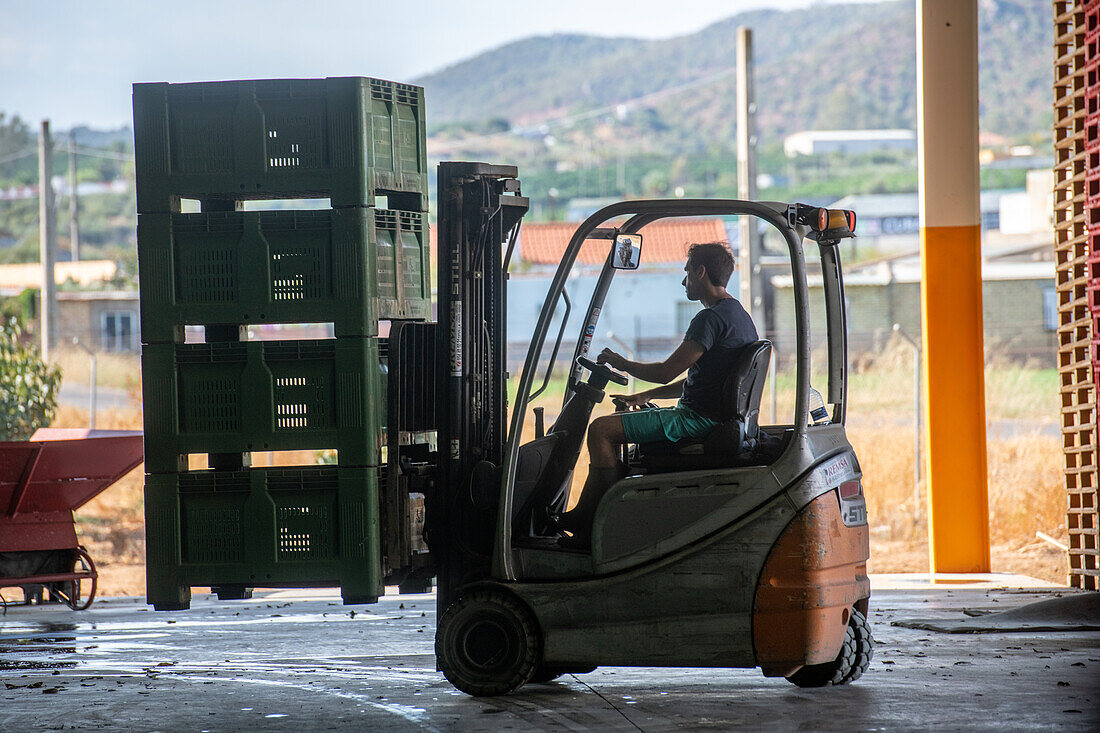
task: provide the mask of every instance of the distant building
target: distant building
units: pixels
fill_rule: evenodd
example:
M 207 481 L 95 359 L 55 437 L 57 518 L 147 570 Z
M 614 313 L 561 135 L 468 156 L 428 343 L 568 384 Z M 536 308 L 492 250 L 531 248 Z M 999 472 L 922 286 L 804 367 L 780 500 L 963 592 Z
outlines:
M 834 153 L 855 154 L 892 150 L 910 151 L 915 152 L 917 148 L 916 134 L 911 130 L 893 129 L 869 130 L 800 131 L 785 137 L 784 148 L 787 157 L 795 157 L 801 155 L 818 155 Z
M 1038 245 L 983 255 L 982 267 L 983 321 L 987 355 L 1053 366 L 1057 343 L 1057 317 L 1052 249 L 1047 241 Z M 893 323 L 898 323 L 910 337 L 918 340 L 921 332 L 921 264 L 918 256 L 905 256 L 847 268 L 844 277 L 849 353 L 854 358 L 862 353 L 877 351 L 891 339 Z M 790 358 L 795 340 L 792 285 L 790 275 L 774 277 L 775 295 L 776 350 L 782 360 Z M 811 335 L 813 347 L 823 346 L 826 336 L 821 275 L 810 274 Z
M 98 351 L 139 353 L 140 349 L 139 298 L 137 291 L 93 290 L 57 290 L 57 343 L 70 345 L 75 337 L 88 348 Z M 56 262 L 54 270 L 55 280 L 59 285 L 71 281 L 86 287 L 103 287 L 103 283 L 116 277 L 118 273 L 116 263 L 108 260 L 90 260 L 77 262 Z M 42 266 L 38 263 L 0 265 L 0 298 L 15 297 L 27 289 L 42 290 Z M 41 313 L 40 301 L 36 306 L 35 313 Z
M 894 194 L 860 194 L 847 196 L 829 205 L 829 208 L 849 209 L 856 212 L 857 218 L 856 237 L 907 237 L 914 241 L 919 234 L 919 198 L 917 193 L 898 193 Z M 1020 193 L 1018 189 L 981 191 L 980 198 L 981 224 L 983 230 L 991 231 L 1000 229 L 1001 201 L 1005 195 Z
M 622 202 L 622 197 L 584 198 L 571 198 L 566 205 L 565 216 L 566 220 L 570 221 L 581 222 L 586 219 L 597 211 L 612 204 Z
M 1027 171 L 1026 192 L 1008 193 L 1001 198 L 999 205 L 1000 230 L 1004 234 L 1025 234 L 1053 232 L 1053 217 L 1054 203 L 1053 199 L 1054 181 L 1053 169 L 1048 168 Z
M 113 279 L 118 275 L 117 263 L 109 260 L 85 260 L 77 262 L 66 261 L 56 262 L 54 268 L 54 279 L 57 284 L 62 284 L 70 280 L 82 286 L 89 286 Z M 41 288 L 43 283 L 43 269 L 41 263 L 0 264 L 0 294 L 15 295 L 27 288 Z
M 692 243 L 719 241 L 729 243 L 722 218 L 667 218 L 644 227 L 640 269 L 619 272 L 604 304 L 592 348 L 595 353 L 607 346 L 637 358 L 652 359 L 666 356 L 679 343 L 690 320 L 701 306 L 686 299 L 682 283 L 687 247 Z M 523 361 L 554 274 L 569 241 L 579 224 L 575 222 L 526 223 L 521 227 L 508 286 L 508 363 L 513 370 Z M 572 353 L 583 317 L 611 243 L 606 240 L 589 240 L 582 248 L 564 291 L 571 302 L 558 363 L 559 371 Z M 566 309 L 564 300 L 559 303 L 542 358 L 548 358 Z M 736 271 L 728 287 L 736 294 L 740 281 Z
M 98 352 L 140 353 L 139 295 L 137 291 L 64 291 L 58 293 L 57 315 L 57 339 L 59 344 L 70 344 L 76 337 L 87 347 Z

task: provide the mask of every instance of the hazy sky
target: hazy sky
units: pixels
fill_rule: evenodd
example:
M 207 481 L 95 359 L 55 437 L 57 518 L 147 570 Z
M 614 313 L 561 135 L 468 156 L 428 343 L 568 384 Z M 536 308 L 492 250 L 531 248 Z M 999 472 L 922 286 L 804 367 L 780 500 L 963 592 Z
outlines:
M 576 32 L 596 35 L 662 38 L 689 33 L 744 10 L 766 7 L 791 8 L 813 4 L 814 0 L 569 0 L 493 2 L 465 0 L 376 1 L 198 0 L 178 2 L 105 0 L 101 2 L 0 0 L 0 110 L 34 122 L 49 117 L 56 128 L 85 124 L 101 128 L 127 125 L 131 118 L 130 84 L 136 81 L 192 81 L 243 78 L 313 77 L 359 75 L 406 81 L 518 38 L 561 32 Z

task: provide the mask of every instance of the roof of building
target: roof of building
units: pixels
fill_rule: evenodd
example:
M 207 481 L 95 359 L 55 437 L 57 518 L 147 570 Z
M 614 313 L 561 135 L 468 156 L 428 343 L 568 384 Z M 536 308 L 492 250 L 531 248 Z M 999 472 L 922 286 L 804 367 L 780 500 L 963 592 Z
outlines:
M 913 130 L 903 129 L 864 129 L 862 130 L 826 130 L 798 131 L 787 136 L 787 140 L 796 139 L 800 140 L 823 141 L 885 140 L 916 140 L 916 134 Z
M 76 262 L 56 262 L 54 266 L 54 278 L 56 283 L 60 284 L 70 280 L 85 286 L 111 279 L 117 275 L 117 264 L 109 260 L 88 260 Z M 26 288 L 41 288 L 43 283 L 43 267 L 40 263 L 0 264 L 0 288 L 19 290 Z
M 640 231 L 643 237 L 642 260 L 643 264 L 655 264 L 684 263 L 689 244 L 715 241 L 729 243 L 723 220 L 716 218 L 674 218 L 658 221 L 643 227 Z M 545 265 L 557 265 L 579 224 L 553 222 L 524 224 L 520 231 L 519 256 L 523 262 Z M 589 265 L 602 265 L 606 258 L 609 245 L 605 244 L 600 246 L 583 246 L 578 256 L 578 262 Z
M 139 291 L 135 290 L 84 290 L 80 291 L 58 291 L 57 295 L 58 300 L 77 301 L 108 301 L 112 302 L 125 301 L 135 301 L 139 300 Z
M 718 218 L 681 218 L 664 219 L 643 227 L 640 231 L 643 237 L 642 265 L 667 264 L 683 264 L 689 244 L 707 242 L 729 242 L 724 222 Z M 513 259 L 535 265 L 557 265 L 579 223 L 568 222 L 523 223 Z M 588 265 L 602 265 L 606 258 L 609 245 L 595 246 L 590 244 L 582 247 L 577 259 L 578 263 Z M 429 236 L 431 262 L 437 262 L 436 227 L 431 227 Z

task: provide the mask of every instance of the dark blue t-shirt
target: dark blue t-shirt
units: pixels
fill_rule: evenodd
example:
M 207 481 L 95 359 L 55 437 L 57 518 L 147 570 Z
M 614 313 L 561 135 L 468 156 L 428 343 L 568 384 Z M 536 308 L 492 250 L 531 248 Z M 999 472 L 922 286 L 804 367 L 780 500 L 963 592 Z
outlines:
M 722 388 L 731 368 L 736 349 L 758 339 L 757 330 L 751 318 L 736 298 L 722 299 L 712 307 L 701 310 L 692 320 L 685 335 L 685 339 L 700 344 L 705 350 L 704 354 L 689 368 L 680 403 L 709 419 L 721 420 Z

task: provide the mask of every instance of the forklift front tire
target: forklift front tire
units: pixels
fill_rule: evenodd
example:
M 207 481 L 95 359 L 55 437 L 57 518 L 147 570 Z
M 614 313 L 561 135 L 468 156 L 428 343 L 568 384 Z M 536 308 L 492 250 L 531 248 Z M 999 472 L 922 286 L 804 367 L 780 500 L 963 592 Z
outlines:
M 510 693 L 530 680 L 540 665 L 542 653 L 542 636 L 536 619 L 529 609 L 512 595 L 500 590 L 488 589 L 472 591 L 462 595 L 448 607 L 438 624 L 435 647 L 438 664 L 445 677 L 459 690 L 473 696 L 494 696 Z
M 799 687 L 821 687 L 848 684 L 858 679 L 867 669 L 873 656 L 873 639 L 870 626 L 863 613 L 856 609 L 852 609 L 843 646 L 834 662 L 805 666 L 786 679 Z

